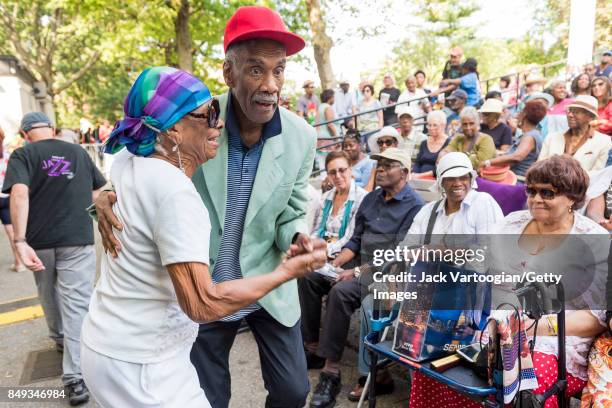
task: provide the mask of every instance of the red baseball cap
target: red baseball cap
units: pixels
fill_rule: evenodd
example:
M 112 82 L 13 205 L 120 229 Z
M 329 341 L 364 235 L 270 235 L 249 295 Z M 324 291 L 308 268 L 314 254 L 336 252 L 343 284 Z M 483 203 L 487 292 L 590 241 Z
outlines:
M 279 14 L 269 8 L 257 6 L 243 6 L 237 10 L 227 23 L 224 34 L 224 51 L 227 51 L 228 47 L 235 42 L 252 39 L 267 39 L 276 41 L 282 43 L 285 47 L 287 56 L 295 54 L 302 50 L 305 46 L 305 41 L 299 36 L 289 31 L 286 27 Z

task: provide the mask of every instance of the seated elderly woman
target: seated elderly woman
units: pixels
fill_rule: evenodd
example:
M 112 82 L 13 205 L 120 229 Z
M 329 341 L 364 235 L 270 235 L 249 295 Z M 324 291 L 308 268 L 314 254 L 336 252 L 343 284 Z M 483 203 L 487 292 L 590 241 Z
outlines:
M 480 164 L 495 157 L 496 153 L 495 145 L 493 139 L 489 135 L 479 132 L 480 126 L 480 118 L 477 110 L 472 107 L 466 107 L 461 111 L 460 116 L 462 133 L 454 137 L 450 143 L 442 152 L 440 157 L 449 152 L 462 152 L 467 154 L 474 168 L 479 168 Z
M 602 169 L 606 164 L 608 157 L 608 153 L 612 144 L 610 137 L 595 130 L 591 124 L 598 116 L 597 111 L 598 105 L 595 97 L 580 95 L 571 104 L 567 105 L 567 117 L 569 128 L 566 132 L 550 133 L 544 141 L 538 160 L 544 160 L 552 156 L 565 154 L 571 156 L 578 161 L 587 172 Z
M 325 167 L 328 177 L 333 185 L 332 189 L 323 194 L 320 204 L 315 213 L 315 220 L 311 232 L 312 236 L 326 240 L 328 244 L 327 249 L 328 258 L 333 259 L 352 236 L 355 225 L 355 216 L 363 198 L 367 193 L 364 189 L 356 185 L 356 181 L 352 179 L 350 159 L 344 151 L 338 151 L 328 153 L 325 162 Z
M 546 108 L 540 103 L 536 101 L 530 101 L 525 104 L 524 110 L 518 114 L 518 125 L 520 128 L 520 135 L 516 137 L 511 146 L 505 154 L 489 160 L 484 161 L 481 168 L 486 168 L 490 166 L 499 166 L 510 165 L 513 172 L 522 180 L 530 167 L 538 158 L 543 142 L 541 133 L 538 128 L 538 124 L 546 115 Z
M 421 143 L 417 156 L 412 168 L 412 178 L 434 177 L 436 173 L 436 164 L 439 154 L 448 144 L 451 141 L 445 133 L 447 118 L 443 111 L 431 111 L 427 116 L 427 122 L 428 136 L 427 140 Z
M 574 211 L 584 200 L 588 184 L 588 176 L 577 161 L 567 156 L 556 156 L 536 164 L 525 174 L 528 198 L 528 210 L 511 213 L 490 231 L 496 237 L 507 237 L 499 258 L 504 271 L 509 274 L 522 274 L 527 271 L 558 270 L 562 266 L 564 273 L 562 279 L 566 293 L 566 308 L 565 317 L 567 384 L 565 394 L 568 398 L 583 388 L 587 379 L 587 355 L 594 338 L 605 330 L 605 301 L 601 279 L 606 274 L 609 242 L 607 231 L 588 218 Z M 557 335 L 558 325 L 556 315 L 544 315 L 536 327 L 529 318 L 525 317 L 528 339 L 537 336 L 532 356 L 537 383 L 534 393 L 541 394 L 555 383 L 557 375 Z M 411 408 L 432 406 L 445 407 L 457 406 L 466 407 L 481 407 L 481 405 L 426 377 L 416 390 L 413 382 L 412 392 L 419 392 L 420 400 L 410 403 Z M 557 398 L 554 394 L 545 401 L 544 408 L 553 408 L 557 406 Z
M 81 339 L 81 364 L 84 378 L 98 404 L 108 407 L 210 406 L 188 356 L 198 332 L 198 322 L 214 321 L 251 304 L 284 282 L 300 277 L 324 264 L 326 258 L 325 243 L 316 239 L 316 249 L 312 254 L 293 257 L 268 274 L 214 284 L 209 273 L 209 236 L 211 227 L 207 211 L 190 178 L 200 164 L 215 156 L 223 122 L 219 117 L 219 105 L 202 82 L 187 72 L 167 67 L 155 67 L 144 70 L 136 80 L 125 101 L 125 118 L 118 122 L 108 141 L 107 151 L 114 154 L 125 147 L 133 155 L 114 162 L 110 177 L 117 192 L 117 201 L 113 209 L 125 228 L 115 232 L 123 250 L 116 256 L 103 259 L 100 279 L 92 295 L 89 312 L 84 321 Z
M 404 141 L 399 132 L 393 126 L 384 126 L 381 130 L 370 137 L 367 142 L 372 156 L 382 152 L 391 147 L 402 149 L 404 149 Z M 376 171 L 372 171 L 368 182 L 364 188 L 368 192 L 373 191 L 376 187 Z

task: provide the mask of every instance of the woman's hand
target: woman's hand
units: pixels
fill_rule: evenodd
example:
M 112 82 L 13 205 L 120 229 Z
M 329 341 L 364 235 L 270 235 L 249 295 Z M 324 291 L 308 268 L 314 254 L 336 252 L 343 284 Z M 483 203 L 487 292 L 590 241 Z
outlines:
M 118 230 L 122 230 L 123 226 L 112 210 L 112 206 L 117 200 L 116 192 L 102 191 L 94 203 L 98 219 L 98 229 L 101 235 L 103 245 L 105 252 L 109 252 L 113 257 L 117 257 L 118 253 L 121 249 L 121 245 L 113 233 L 113 227 Z

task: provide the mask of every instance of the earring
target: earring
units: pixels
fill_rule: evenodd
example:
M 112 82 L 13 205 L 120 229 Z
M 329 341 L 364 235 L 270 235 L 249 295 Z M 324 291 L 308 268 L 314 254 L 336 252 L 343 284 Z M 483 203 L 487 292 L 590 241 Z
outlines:
M 568 213 L 572 213 L 573 211 L 573 204 L 569 206 L 568 209 Z
M 185 170 L 182 163 L 181 155 L 179 147 L 179 144 L 175 144 L 175 145 L 172 149 L 172 151 L 177 153 L 178 157 L 179 164 L 179 168 L 184 174 L 185 172 Z

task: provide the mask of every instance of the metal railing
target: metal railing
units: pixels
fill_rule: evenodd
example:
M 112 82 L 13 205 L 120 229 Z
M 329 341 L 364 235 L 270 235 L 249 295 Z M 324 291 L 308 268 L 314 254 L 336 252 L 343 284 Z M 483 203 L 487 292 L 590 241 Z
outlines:
M 313 127 L 318 127 L 332 123 L 340 122 L 344 122 L 351 119 L 355 118 L 355 128 L 358 128 L 357 118 L 360 116 L 376 112 L 387 109 L 395 108 L 397 106 L 412 103 L 410 102 L 419 101 L 425 99 L 429 99 L 429 95 L 424 95 L 426 96 L 417 97 L 409 99 L 405 101 L 398 102 L 391 104 L 378 108 L 369 109 L 361 112 L 359 112 L 349 115 L 342 116 L 333 120 L 325 121 L 313 124 Z M 343 134 L 342 127 L 340 127 L 341 135 Z

